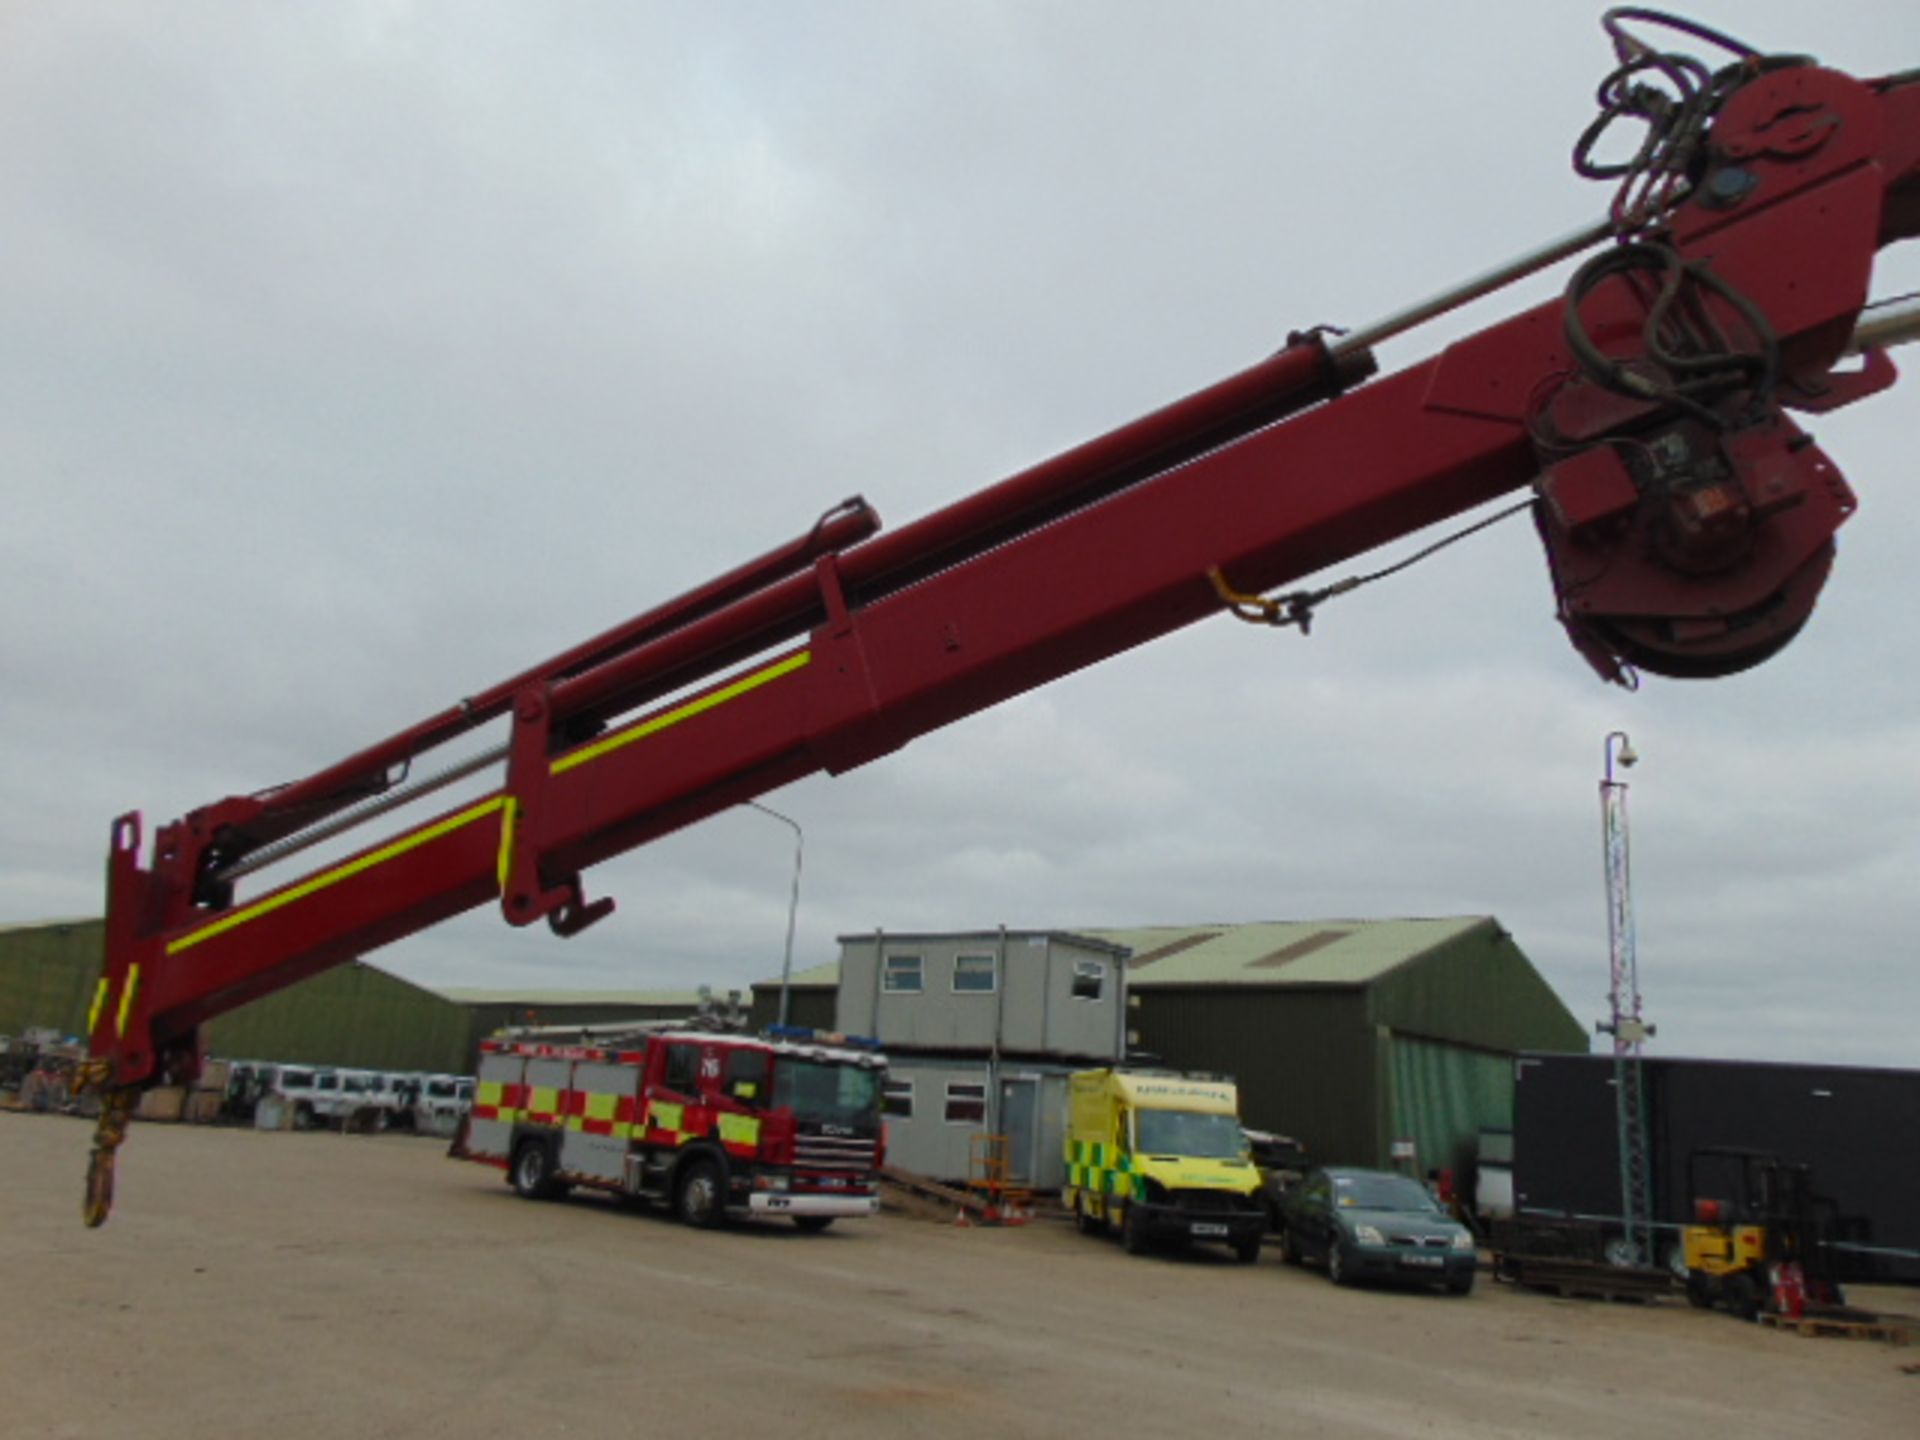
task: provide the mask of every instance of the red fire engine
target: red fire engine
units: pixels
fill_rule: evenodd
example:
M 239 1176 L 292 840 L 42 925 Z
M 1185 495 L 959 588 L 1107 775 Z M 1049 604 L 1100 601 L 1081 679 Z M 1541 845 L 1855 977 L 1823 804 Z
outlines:
M 1317 606 L 1360 581 L 1266 597 L 1263 593 L 1520 489 L 1543 541 L 1560 620 L 1580 654 L 1605 678 L 1724 675 L 1762 662 L 1790 641 L 1810 616 L 1855 499 L 1836 468 L 1787 413 L 1828 411 L 1886 389 L 1897 377 L 1884 347 L 1916 328 L 1912 306 L 1865 313 L 1877 250 L 1920 234 L 1920 72 L 1865 81 L 1649 11 L 1607 13 L 1617 63 L 1600 88 L 1601 113 L 1574 148 L 1575 169 L 1616 184 L 1606 219 L 1360 331 L 1304 330 L 1252 368 L 885 535 L 864 501 L 846 501 L 794 542 L 298 782 L 216 801 L 158 829 L 144 864 L 140 815 L 115 820 L 109 842 L 106 957 L 88 1025 L 91 1081 L 104 1097 L 86 1204 L 92 1224 L 107 1214 L 113 1156 L 139 1088 L 198 1069 L 199 1027 L 211 1017 L 467 910 L 497 902 L 507 922 L 573 934 L 611 911 L 581 881 L 591 865 L 817 771 L 839 774 L 998 702 L 1220 612 L 1305 630 Z M 1434 357 L 1378 379 L 1372 347 L 1436 315 L 1589 248 L 1562 296 L 1483 329 Z M 495 788 L 322 868 L 243 894 L 254 875 L 348 829 L 491 768 Z M 427 752 L 495 721 L 505 741 L 435 774 L 416 773 Z M 1653 32 L 1684 34 L 1718 57 L 1715 66 L 1646 39 Z
M 708 1228 L 731 1216 L 788 1216 L 803 1230 L 822 1231 L 837 1218 L 874 1215 L 878 1208 L 877 1171 L 884 1158 L 880 1105 L 885 1062 L 875 1046 L 794 1029 L 768 1039 L 685 1030 L 638 1036 L 622 1048 L 574 1047 L 495 1041 L 482 1043 L 474 1106 L 453 1154 L 503 1168 L 517 1193 L 528 1199 L 556 1198 L 575 1185 L 662 1203 L 688 1224 Z

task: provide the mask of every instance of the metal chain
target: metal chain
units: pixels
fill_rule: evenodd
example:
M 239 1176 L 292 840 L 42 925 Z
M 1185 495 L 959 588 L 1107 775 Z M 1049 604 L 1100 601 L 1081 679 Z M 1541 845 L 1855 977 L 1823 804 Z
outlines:
M 83 1218 L 88 1228 L 97 1228 L 106 1222 L 112 1207 L 117 1149 L 125 1142 L 130 1121 L 140 1093 L 138 1087 L 110 1087 L 113 1069 L 110 1061 L 96 1059 L 84 1062 L 76 1071 L 76 1091 L 97 1090 L 101 1099 L 101 1108 L 88 1165 L 83 1204 Z

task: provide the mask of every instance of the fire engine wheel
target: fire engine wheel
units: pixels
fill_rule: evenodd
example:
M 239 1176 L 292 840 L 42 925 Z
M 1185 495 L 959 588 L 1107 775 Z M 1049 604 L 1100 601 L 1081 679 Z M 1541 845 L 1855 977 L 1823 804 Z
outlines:
M 797 1215 L 792 1217 L 796 1228 L 805 1233 L 819 1233 L 828 1229 L 833 1224 L 834 1216 Z
M 694 1159 L 682 1171 L 675 1190 L 675 1213 L 683 1223 L 696 1228 L 715 1228 L 725 1219 L 723 1179 L 719 1167 L 712 1159 Z
M 514 1154 L 511 1179 L 515 1192 L 524 1199 L 552 1199 L 562 1192 L 562 1187 L 554 1180 L 552 1153 L 547 1146 L 537 1141 L 525 1141 Z

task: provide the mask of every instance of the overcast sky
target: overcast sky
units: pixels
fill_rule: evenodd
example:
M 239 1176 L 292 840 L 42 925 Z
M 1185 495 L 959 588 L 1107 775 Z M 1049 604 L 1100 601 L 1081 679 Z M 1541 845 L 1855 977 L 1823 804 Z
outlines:
M 1607 197 L 1567 164 L 1610 59 L 1591 4 L 401 4 L 67 4 L 0 9 L 0 488 L 0 923 L 97 913 L 109 821 L 139 807 L 151 828 L 195 806 L 301 776 L 804 530 L 825 507 L 857 490 L 895 526 L 1255 361 L 1306 324 L 1361 324 L 1597 217 Z M 1919 393 L 1912 384 L 1816 424 L 1862 501 L 1819 611 L 1797 645 L 1761 671 L 1721 682 L 1603 687 L 1561 638 L 1531 527 L 1515 521 L 1325 609 L 1310 640 L 1215 619 L 1007 704 L 847 777 L 806 781 L 765 798 L 805 828 L 796 966 L 832 959 L 840 932 L 1495 914 L 1584 1022 L 1605 1013 L 1607 946 L 1597 787 L 1608 730 L 1632 733 L 1633 890 L 1654 1053 L 1920 1066 Z M 739 810 L 596 870 L 587 885 L 620 901 L 617 916 L 569 943 L 481 911 L 372 957 L 426 984 L 729 988 L 779 973 L 794 837 L 769 817 Z M 1694 16 L 1865 76 L 1920 65 L 1920 6 L 1694 2 Z M 1558 287 L 1555 275 L 1383 350 L 1393 369 Z M 1883 256 L 1875 293 L 1920 290 L 1920 254 Z

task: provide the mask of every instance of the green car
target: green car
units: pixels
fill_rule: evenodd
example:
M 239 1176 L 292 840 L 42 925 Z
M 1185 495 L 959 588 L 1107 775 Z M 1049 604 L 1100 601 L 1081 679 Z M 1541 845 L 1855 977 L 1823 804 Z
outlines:
M 1347 1285 L 1366 1278 L 1444 1287 L 1455 1294 L 1467 1295 L 1473 1287 L 1477 1264 L 1476 1244 L 1470 1231 L 1442 1209 L 1424 1186 L 1404 1175 L 1387 1171 L 1340 1167 L 1315 1169 L 1289 1191 L 1282 1208 L 1282 1256 L 1287 1263 L 1322 1262 L 1334 1284 Z

